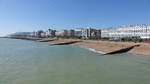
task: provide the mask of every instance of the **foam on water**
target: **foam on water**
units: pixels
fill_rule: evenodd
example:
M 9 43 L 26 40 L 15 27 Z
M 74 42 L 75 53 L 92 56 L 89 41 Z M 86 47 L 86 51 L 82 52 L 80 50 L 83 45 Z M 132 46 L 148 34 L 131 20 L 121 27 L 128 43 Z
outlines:
M 89 48 L 87 49 L 93 52 L 103 54 L 107 54 L 105 52 L 99 51 L 96 50 L 92 48 Z

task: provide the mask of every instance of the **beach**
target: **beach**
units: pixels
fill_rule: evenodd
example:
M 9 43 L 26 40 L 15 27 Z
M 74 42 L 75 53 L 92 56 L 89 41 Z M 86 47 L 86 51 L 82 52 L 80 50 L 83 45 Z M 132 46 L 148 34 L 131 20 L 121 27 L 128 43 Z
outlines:
M 59 40 L 55 40 L 50 43 L 60 43 L 74 41 L 80 41 L 82 42 L 78 42 L 70 45 L 77 46 L 83 48 L 85 48 L 89 50 L 94 51 L 101 53 L 107 53 L 118 50 L 132 46 L 137 45 L 141 45 L 138 47 L 136 47 L 131 50 L 128 52 L 127 53 L 140 55 L 149 56 L 150 56 L 150 51 L 149 53 L 150 48 L 150 44 L 146 43 L 142 43 L 128 42 L 117 42 L 109 41 L 93 40 L 87 40 L 71 39 L 57 39 Z
M 78 47 L 87 49 L 94 52 L 103 54 L 115 51 L 122 49 L 127 48 L 131 46 L 137 45 L 141 45 L 139 47 L 135 47 L 126 53 L 128 53 L 133 54 L 146 56 L 150 56 L 150 51 L 149 53 L 150 48 L 150 44 L 149 43 L 135 42 L 120 42 L 110 41 L 94 40 L 89 40 L 73 39 L 57 38 L 39 38 L 30 37 L 26 38 L 23 38 L 23 40 L 31 40 L 41 42 L 50 42 L 50 44 L 55 44 L 66 43 L 76 41 L 78 42 L 76 42 L 68 45 L 77 46 Z M 69 44 L 65 44 L 67 45 Z

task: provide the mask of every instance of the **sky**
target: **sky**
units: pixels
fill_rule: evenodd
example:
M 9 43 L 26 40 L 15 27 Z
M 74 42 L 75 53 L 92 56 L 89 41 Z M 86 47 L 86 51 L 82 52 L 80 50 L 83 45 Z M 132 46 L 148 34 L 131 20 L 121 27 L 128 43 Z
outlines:
M 23 32 L 41 30 L 45 30 L 49 28 L 56 29 L 56 30 L 63 29 L 86 28 L 89 27 L 100 29 L 110 27 L 115 27 L 125 25 L 147 24 L 149 25 L 150 23 L 150 0 L 0 0 L 0 36 L 1 36 L 16 32 Z

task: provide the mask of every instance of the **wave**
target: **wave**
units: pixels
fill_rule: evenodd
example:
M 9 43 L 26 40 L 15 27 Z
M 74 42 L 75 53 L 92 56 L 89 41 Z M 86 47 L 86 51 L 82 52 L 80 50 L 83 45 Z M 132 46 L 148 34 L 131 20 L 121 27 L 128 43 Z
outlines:
M 93 52 L 103 54 L 107 54 L 105 52 L 99 51 L 96 50 L 92 48 L 89 48 L 87 49 Z

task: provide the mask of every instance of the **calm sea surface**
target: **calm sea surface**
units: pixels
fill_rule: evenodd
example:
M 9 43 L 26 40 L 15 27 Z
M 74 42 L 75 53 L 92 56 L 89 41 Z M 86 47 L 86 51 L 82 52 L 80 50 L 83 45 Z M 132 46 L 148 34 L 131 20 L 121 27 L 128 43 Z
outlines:
M 138 56 L 129 54 L 125 54 L 113 55 L 104 56 L 100 54 L 89 51 L 85 49 L 75 47 L 71 46 L 52 46 L 51 47 L 49 43 L 42 43 L 31 41 L 20 40 L 4 39 L 0 39 L 0 84 L 150 84 L 150 57 L 144 56 Z

